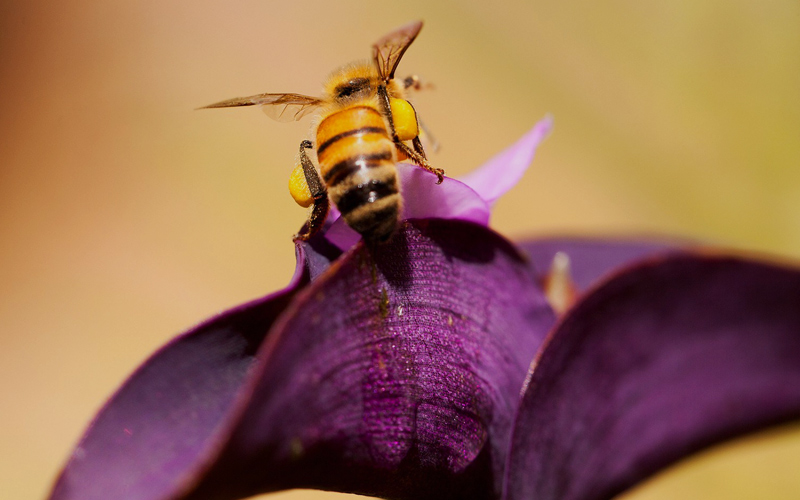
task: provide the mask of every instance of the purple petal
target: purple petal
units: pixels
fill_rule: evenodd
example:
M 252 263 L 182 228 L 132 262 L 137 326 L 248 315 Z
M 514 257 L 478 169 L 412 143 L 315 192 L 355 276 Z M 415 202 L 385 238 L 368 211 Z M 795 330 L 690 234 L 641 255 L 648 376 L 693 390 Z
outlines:
M 74 451 L 50 495 L 53 500 L 127 498 L 156 499 L 166 498 L 186 478 L 194 475 L 199 461 L 213 449 L 230 417 L 234 403 L 256 360 L 256 352 L 279 313 L 283 311 L 296 292 L 309 278 L 303 250 L 298 248 L 298 266 L 290 284 L 283 290 L 220 314 L 172 341 L 157 352 L 134 373 L 101 410 Z
M 325 238 L 334 246 L 344 252 L 356 245 L 361 239 L 361 235 L 348 226 L 336 208 L 331 206 L 331 212 L 328 219 L 334 218 L 330 227 L 324 234 Z
M 467 223 L 431 220 L 407 224 L 390 244 L 368 249 L 360 245 L 328 267 L 326 248 L 305 249 L 320 275 L 285 306 L 294 290 L 222 315 L 162 349 L 135 374 L 100 413 L 59 482 L 52 498 L 231 499 L 284 488 L 310 487 L 414 498 L 497 498 L 513 419 L 527 364 L 555 320 L 527 264 L 509 243 L 485 228 Z
M 506 497 L 510 499 L 607 499 L 678 459 L 718 441 L 800 416 L 800 271 L 728 257 L 696 256 L 683 254 L 645 263 L 618 275 L 590 293 L 566 314 L 535 362 L 520 409 L 513 438 Z
M 687 241 L 647 239 L 621 239 L 562 237 L 560 238 L 546 238 L 524 241 L 517 244 L 530 258 L 535 271 L 541 280 L 548 274 L 556 253 L 562 252 L 568 255 L 570 259 L 571 276 L 579 291 L 586 290 L 601 278 L 626 265 L 637 261 L 683 247 L 692 245 Z
M 417 166 L 408 164 L 398 164 L 398 171 L 402 185 L 404 205 L 403 214 L 403 219 L 419 219 L 430 218 L 457 219 L 469 221 L 484 225 L 488 224 L 490 208 L 486 201 L 473 189 L 468 185 L 458 180 L 446 177 L 440 186 L 435 183 L 437 179 L 435 175 Z
M 532 160 L 536 149 L 539 144 L 551 131 L 553 123 L 552 117 L 548 115 L 536 124 L 534 128 L 513 145 L 494 157 L 481 167 L 474 171 L 462 177 L 461 181 L 470 186 L 491 206 L 504 194 L 517 184 L 524 174 Z
M 489 498 L 497 496 L 513 416 L 527 365 L 554 319 L 524 262 L 509 244 L 485 228 L 457 222 L 434 220 L 409 224 L 387 245 L 374 248 L 357 247 L 299 296 L 262 351 L 264 361 L 252 397 L 219 459 L 187 498 L 233 498 L 292 487 L 307 487 L 409 498 Z
M 331 243 L 326 234 L 324 229 L 315 235 L 307 242 L 294 242 L 304 257 L 304 264 L 309 273 L 310 280 L 314 280 L 330 267 L 331 263 L 338 259 L 343 253 L 343 249 Z M 328 230 L 334 224 L 328 224 Z

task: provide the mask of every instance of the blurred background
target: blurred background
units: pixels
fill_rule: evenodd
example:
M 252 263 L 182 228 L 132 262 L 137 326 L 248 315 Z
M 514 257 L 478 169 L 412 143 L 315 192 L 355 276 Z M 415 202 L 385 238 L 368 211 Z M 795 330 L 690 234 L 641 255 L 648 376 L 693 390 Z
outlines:
M 42 499 L 93 414 L 129 372 L 170 337 L 216 312 L 284 286 L 293 271 L 292 236 L 307 215 L 293 203 L 285 187 L 300 140 L 306 137 L 309 121 L 279 125 L 254 108 L 194 111 L 196 107 L 223 99 L 264 92 L 318 93 L 323 79 L 339 64 L 369 56 L 370 43 L 399 25 L 421 17 L 427 24 L 401 63 L 399 74 L 418 73 L 437 87 L 419 95 L 415 106 L 443 145 L 434 162 L 454 176 L 468 172 L 517 139 L 547 112 L 555 116 L 555 127 L 523 181 L 499 203 L 492 222 L 496 229 L 515 238 L 546 234 L 659 234 L 687 236 L 727 246 L 798 259 L 800 253 L 800 4 L 796 0 L 555 1 L 525 2 L 409 1 L 393 4 L 351 2 L 143 2 L 35 0 L 0 4 L 0 420 L 0 499 Z M 714 449 L 667 471 L 625 497 L 630 499 L 703 498 L 796 498 L 800 488 L 800 425 L 791 425 Z M 328 494 L 290 491 L 270 498 L 329 498 Z

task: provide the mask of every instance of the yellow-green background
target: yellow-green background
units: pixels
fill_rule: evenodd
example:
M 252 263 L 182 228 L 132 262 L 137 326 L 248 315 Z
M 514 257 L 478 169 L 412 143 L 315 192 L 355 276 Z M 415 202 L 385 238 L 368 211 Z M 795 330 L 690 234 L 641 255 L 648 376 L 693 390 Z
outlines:
M 452 175 L 464 174 L 519 137 L 548 111 L 557 124 L 525 178 L 497 207 L 492 226 L 513 237 L 549 233 L 664 233 L 695 237 L 736 247 L 800 258 L 800 4 L 795 0 L 550 1 L 536 2 L 352 2 L 64 1 L 0 3 L 0 434 L 0 499 L 42 498 L 91 416 L 123 378 L 160 344 L 208 315 L 283 286 L 294 268 L 290 236 L 306 217 L 286 193 L 286 180 L 309 123 L 277 124 L 255 109 L 192 111 L 195 107 L 231 97 L 269 91 L 317 94 L 322 79 L 338 64 L 367 56 L 371 42 L 398 25 L 421 17 L 427 24 L 400 67 L 401 73 L 417 72 L 437 85 L 416 100 L 417 109 L 444 145 L 434 162 Z M 791 426 L 680 466 L 628 498 L 795 498 L 800 490 L 800 430 Z

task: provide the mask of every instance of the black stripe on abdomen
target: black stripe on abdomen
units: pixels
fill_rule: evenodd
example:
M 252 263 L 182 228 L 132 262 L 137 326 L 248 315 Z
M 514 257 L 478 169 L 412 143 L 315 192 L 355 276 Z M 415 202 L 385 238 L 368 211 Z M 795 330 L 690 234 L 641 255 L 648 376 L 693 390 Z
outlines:
M 360 128 L 352 129 L 332 136 L 318 147 L 317 154 L 321 155 L 325 149 L 326 149 L 336 142 L 346 137 L 357 135 L 362 135 L 372 133 L 379 133 L 387 137 L 389 137 L 385 129 L 380 127 L 364 127 Z
M 396 182 L 396 178 L 392 178 L 390 183 L 382 180 L 372 179 L 364 183 L 356 185 L 346 191 L 336 202 L 336 206 L 343 215 L 346 215 L 350 212 L 363 205 L 367 205 L 387 196 L 398 193 Z
M 391 149 L 380 153 L 366 154 L 358 155 L 354 157 L 345 159 L 334 165 L 324 173 L 324 180 L 329 187 L 335 186 L 345 179 L 351 173 L 364 168 L 375 168 L 381 165 L 383 161 L 392 160 L 392 154 Z

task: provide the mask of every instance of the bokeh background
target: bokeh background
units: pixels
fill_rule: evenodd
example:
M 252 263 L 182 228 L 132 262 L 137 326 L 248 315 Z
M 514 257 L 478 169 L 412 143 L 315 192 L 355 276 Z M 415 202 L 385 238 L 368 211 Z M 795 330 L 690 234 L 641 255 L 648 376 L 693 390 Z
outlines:
M 796 0 L 549 1 L 529 2 L 442 1 L 368 2 L 190 2 L 71 0 L 60 2 L 0 2 L 0 454 L 0 499 L 42 498 L 92 415 L 129 372 L 167 339 L 213 313 L 283 286 L 294 268 L 291 236 L 306 218 L 285 189 L 298 144 L 307 132 L 308 122 L 277 124 L 255 109 L 193 111 L 196 107 L 227 98 L 269 91 L 317 94 L 322 80 L 336 65 L 368 56 L 371 42 L 395 27 L 421 17 L 427 25 L 400 65 L 401 73 L 416 72 L 437 86 L 416 99 L 417 109 L 444 146 L 434 162 L 453 176 L 466 173 L 518 138 L 546 113 L 554 114 L 556 127 L 521 184 L 498 205 L 492 226 L 513 237 L 547 234 L 670 234 L 796 259 L 800 256 L 800 8 Z M 630 499 L 703 498 L 796 498 L 800 488 L 800 425 L 788 426 L 714 449 L 667 471 L 626 497 Z M 291 491 L 273 498 L 323 498 L 326 494 Z

